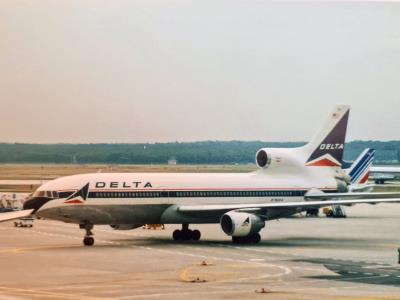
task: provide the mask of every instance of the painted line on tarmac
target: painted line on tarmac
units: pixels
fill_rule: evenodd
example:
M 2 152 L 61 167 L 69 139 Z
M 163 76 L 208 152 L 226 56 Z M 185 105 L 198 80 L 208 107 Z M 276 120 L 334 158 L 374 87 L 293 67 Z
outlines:
M 126 246 L 137 247 L 144 249 L 167 253 L 172 254 L 179 254 L 185 256 L 196 257 L 205 259 L 206 258 L 216 260 L 222 260 L 232 262 L 237 262 L 248 263 L 250 260 L 242 260 L 228 258 L 226 257 L 212 256 L 201 254 L 188 253 L 174 250 L 169 250 L 145 246 L 133 245 L 128 245 Z M 275 275 L 264 275 L 259 278 L 276 277 L 287 275 L 291 273 L 290 268 L 282 265 L 271 264 L 264 262 L 256 262 L 263 266 L 274 267 L 284 271 L 280 273 Z M 110 234 L 114 234 L 114 232 L 107 230 L 100 230 L 103 232 Z M 117 234 L 132 236 L 133 234 L 118 232 Z M 173 246 L 180 246 L 186 249 L 185 245 L 177 244 Z M 204 250 L 201 248 L 195 248 L 199 250 Z M 124 243 L 117 242 L 122 245 Z M 147 237 L 147 235 L 144 236 Z
M 118 242 L 114 242 L 106 240 L 97 240 L 103 242 L 110 244 L 128 246 L 134 248 L 139 248 L 156 251 L 164 253 L 177 254 L 193 257 L 208 258 L 213 258 L 217 260 L 236 261 L 239 261 L 235 259 L 229 259 L 221 257 L 214 256 L 200 255 L 193 254 L 183 253 L 179 251 L 173 251 L 169 250 L 152 248 L 153 247 L 140 246 L 125 244 Z M 50 235 L 48 236 L 61 237 L 75 239 L 80 239 L 82 238 L 63 234 L 51 234 L 35 230 L 35 233 Z M 155 297 L 158 295 L 162 296 L 165 295 L 165 296 L 178 294 L 181 295 L 181 291 L 180 293 L 167 293 L 147 295 L 138 295 L 134 296 L 134 298 L 146 297 Z M 321 282 L 321 280 L 313 280 L 308 282 L 314 283 Z M 222 293 L 226 293 L 226 291 L 222 291 L 220 292 L 216 291 L 215 294 Z M 104 231 L 110 234 L 114 234 L 114 232 L 108 231 Z M 223 245 L 224 247 L 228 247 L 233 248 L 232 246 Z M 246 249 L 254 251 L 256 249 L 248 248 Z M 132 298 L 132 296 L 122 297 L 125 298 Z M 289 271 L 286 273 L 288 274 L 292 271 L 288 268 Z M 235 247 L 238 249 L 244 249 L 241 247 Z M 345 288 L 355 288 L 353 286 Z M 193 292 L 188 292 L 188 294 L 193 294 Z M 313 288 L 318 290 L 321 288 Z M 194 293 L 198 294 L 201 292 L 196 292 Z M 264 251 L 256 251 L 259 252 L 266 252 Z M 247 260 L 242 261 L 247 263 Z M 70 295 L 74 297 L 77 295 Z M 24 230 L 23 228 L 18 230 Z M 248 293 L 248 290 L 244 291 Z M 361 277 L 364 279 L 366 277 Z M 95 297 L 91 299 L 96 299 Z M 100 298 L 103 299 L 105 298 Z
M 102 298 L 87 296 L 79 294 L 73 294 L 57 293 L 44 291 L 33 289 L 25 289 L 8 287 L 0 286 L 0 291 L 3 292 L 18 296 L 43 297 L 52 299 L 56 298 L 71 299 L 79 299 L 94 300 L 98 300 L 100 299 L 103 300 L 107 298 Z
M 249 289 L 245 290 L 241 289 L 235 289 L 230 291 L 229 289 L 213 291 L 211 291 L 207 289 L 200 290 L 192 291 L 171 292 L 169 293 L 162 293 L 144 294 L 129 296 L 118 297 L 117 299 L 125 299 L 148 298 L 158 298 L 174 296 L 188 295 L 186 296 L 195 295 L 204 295 L 204 298 L 207 298 L 210 294 L 214 295 L 234 293 L 235 294 L 242 293 L 246 295 L 244 296 L 247 296 L 255 294 L 254 291 L 253 291 Z M 268 295 L 277 295 L 290 294 L 292 293 L 277 291 L 270 294 Z
M 236 258 L 229 258 L 225 256 L 224 260 L 235 262 L 245 262 L 255 264 L 273 266 L 278 266 L 275 264 L 271 264 L 264 258 L 262 258 L 256 257 L 250 254 L 245 253 L 234 252 L 236 253 L 229 252 L 229 255 L 240 256 L 240 259 Z M 193 244 L 189 244 L 185 245 L 181 244 L 177 244 L 176 247 L 179 247 L 185 250 L 189 249 L 193 250 L 190 252 L 195 253 L 192 251 L 201 251 L 202 253 L 207 252 L 212 252 L 215 256 L 215 249 L 206 249 L 193 246 Z M 289 267 L 283 264 L 279 264 L 280 267 L 291 269 Z M 255 279 L 260 279 L 265 278 L 271 276 L 266 276 L 262 275 L 264 276 L 259 276 Z M 248 257 L 248 259 L 244 261 L 243 257 Z M 239 248 L 235 250 L 240 250 L 243 248 L 237 247 Z M 230 249 L 231 249 L 230 246 L 226 246 Z M 226 252 L 221 254 L 222 255 L 226 254 Z M 270 260 L 276 262 L 276 260 Z
M 249 251 L 262 253 L 269 254 L 277 256 L 284 256 L 297 257 L 310 258 L 314 258 L 311 256 L 301 254 L 286 252 L 274 252 L 274 251 L 257 248 L 253 248 L 237 246 L 220 244 L 217 244 L 217 246 L 227 248 L 231 248 L 241 250 L 245 249 L 245 250 Z
M 205 259 L 209 259 L 222 261 L 237 262 L 248 263 L 248 260 L 242 260 L 227 258 L 226 257 L 212 256 L 200 254 L 188 253 L 180 251 L 163 249 L 150 247 L 146 246 L 132 245 L 120 242 L 117 242 L 100 239 L 96 239 L 98 242 L 116 245 L 125 246 L 159 252 L 171 254 L 198 258 Z M 291 269 L 285 266 L 273 264 L 265 263 L 254 263 L 267 267 L 274 267 L 282 270 L 280 273 L 272 274 L 273 275 L 267 274 L 260 277 L 261 278 L 279 277 L 287 275 L 291 273 Z M 33 229 L 29 231 L 37 234 L 49 236 L 54 237 L 60 237 L 74 239 L 81 239 L 81 238 L 64 234 L 52 233 L 48 233 Z M 11 228 L 18 231 L 23 229 L 17 228 Z M 106 232 L 113 235 L 113 232 Z
M 138 248 L 155 251 L 159 252 L 198 258 L 218 260 L 247 263 L 250 261 L 248 260 L 241 260 L 223 257 L 206 255 L 202 254 L 187 253 L 179 251 L 162 249 L 145 246 L 132 245 L 100 239 L 96 240 L 100 242 L 116 245 L 127 246 L 134 248 Z M 250 280 L 259 279 L 273 277 L 280 277 L 291 273 L 291 269 L 285 266 L 263 263 L 257 263 L 265 266 L 281 268 L 284 272 L 272 275 L 268 274 L 255 277 Z M 226 245 L 218 244 L 219 247 L 227 248 L 231 248 L 239 250 L 244 250 L 259 252 L 263 253 L 267 252 L 273 254 L 278 254 L 273 252 L 259 249 Z M 36 233 L 56 237 L 64 237 L 74 239 L 81 239 L 81 238 L 73 236 L 62 234 L 56 234 L 41 232 L 36 230 L 32 230 Z M 148 235 L 121 233 L 117 233 L 121 235 L 132 236 L 139 236 L 148 237 Z M 380 276 L 375 275 L 368 277 L 363 276 L 358 279 L 375 278 L 379 278 Z M 116 232 L 105 230 L 99 230 L 106 233 L 114 235 Z M 224 280 L 227 282 L 234 282 L 238 280 Z M 373 275 L 372 273 L 367 273 L 363 275 Z M 352 277 L 351 280 L 357 280 L 357 278 Z M 321 280 L 314 280 L 311 282 L 317 282 Z M 24 229 L 15 228 L 15 230 L 22 230 Z M 185 245 L 179 245 L 186 249 Z M 298 269 L 304 269 L 306 268 L 296 267 Z M 245 278 L 245 280 L 249 280 L 250 278 Z M 285 252 L 283 255 L 287 255 Z
M 201 254 L 202 255 L 192 253 L 190 254 L 181 252 L 174 250 L 156 249 L 148 247 L 149 251 L 151 249 L 162 252 L 167 252 L 173 254 L 175 253 L 187 256 L 206 258 L 217 260 L 221 260 L 222 259 L 226 261 L 237 262 L 262 262 L 266 260 L 264 259 L 256 258 L 250 254 L 236 253 L 229 253 L 243 257 L 243 255 L 250 257 L 248 260 L 238 259 L 223 257 L 212 256 Z M 238 250 L 244 250 L 262 253 L 266 253 L 278 256 L 300 256 L 305 257 L 302 255 L 295 255 L 291 253 L 277 253 L 272 251 L 256 249 L 252 248 L 211 243 L 207 246 L 216 246 L 222 248 L 226 248 Z M 191 248 L 198 251 L 207 252 L 211 252 L 215 253 L 215 249 L 206 249 L 202 247 L 196 247 L 192 244 L 178 244 L 178 243 L 173 246 L 184 248 L 183 249 Z M 126 233 L 120 232 L 115 232 L 107 230 L 100 230 L 103 232 L 110 234 L 118 234 L 128 236 L 137 236 L 150 237 L 147 235 Z M 320 272 L 324 270 L 323 268 L 319 269 L 315 269 L 299 267 L 294 267 L 297 269 L 307 271 L 316 271 Z M 251 278 L 251 280 L 260 279 L 271 277 L 271 275 L 264 275 Z M 272 266 L 290 269 L 289 267 L 281 265 L 269 264 L 267 265 Z M 281 276 L 287 275 L 291 273 L 291 272 L 286 272 Z M 228 281 L 232 281 L 230 280 L 225 280 L 221 282 Z M 142 247 L 140 246 L 134 246 L 137 247 Z M 266 263 L 262 263 L 265 265 Z
M 305 271 L 318 272 L 325 271 L 329 271 L 330 274 L 332 272 L 328 270 L 325 268 L 316 269 L 318 268 L 313 268 L 303 267 L 295 266 L 291 268 Z

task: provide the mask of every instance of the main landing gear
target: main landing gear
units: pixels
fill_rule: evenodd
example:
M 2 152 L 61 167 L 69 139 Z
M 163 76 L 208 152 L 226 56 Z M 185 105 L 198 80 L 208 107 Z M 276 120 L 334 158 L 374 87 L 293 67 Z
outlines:
M 237 244 L 252 243 L 256 244 L 260 242 L 261 241 L 261 237 L 259 233 L 258 233 L 251 235 L 242 237 L 232 236 L 232 242 Z
M 190 230 L 189 228 L 189 224 L 182 224 L 182 230 L 175 230 L 173 233 L 173 239 L 176 241 L 183 241 L 192 240 L 196 241 L 200 239 L 201 235 L 201 234 L 199 230 Z
M 83 224 L 81 224 L 79 225 L 80 229 L 85 229 L 86 233 L 84 238 L 83 240 L 83 244 L 86 246 L 93 246 L 95 239 L 94 241 L 93 235 L 94 235 L 92 231 L 93 227 L 93 224 L 87 223 Z

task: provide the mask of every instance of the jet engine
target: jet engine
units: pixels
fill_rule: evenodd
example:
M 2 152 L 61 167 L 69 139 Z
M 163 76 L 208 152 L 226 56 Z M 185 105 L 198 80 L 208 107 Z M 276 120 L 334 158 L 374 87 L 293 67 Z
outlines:
M 142 224 L 113 224 L 109 226 L 115 230 L 129 230 L 137 228 L 142 226 Z
M 227 213 L 223 215 L 220 221 L 221 227 L 225 234 L 235 237 L 243 237 L 253 235 L 258 233 L 261 229 L 265 227 L 265 222 L 259 217 L 253 214 L 240 212 L 236 212 L 232 211 Z
M 286 166 L 286 167 L 303 166 L 304 162 L 303 163 L 299 160 L 302 156 L 298 154 L 296 148 L 261 148 L 256 154 L 255 160 L 258 167 L 265 169 L 272 167 L 277 166 L 281 167 Z
M 256 154 L 256 162 L 258 167 L 263 168 L 268 168 L 271 163 L 271 156 L 267 151 L 267 149 L 260 149 Z

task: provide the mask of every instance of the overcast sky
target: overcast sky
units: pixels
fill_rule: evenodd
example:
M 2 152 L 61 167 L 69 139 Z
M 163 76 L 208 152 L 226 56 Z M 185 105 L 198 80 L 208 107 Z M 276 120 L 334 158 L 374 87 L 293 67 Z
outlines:
M 42 0 L 32 1 L 2 0 L 0 4 L 0 142 L 145 142 L 220 140 L 307 141 L 323 122 L 335 104 L 348 104 L 352 106 L 348 139 L 400 140 L 400 3 L 390 2 L 278 2 L 243 0 L 218 1 L 214 0 L 185 1 L 153 0 L 134 1 L 106 0 L 102 1 Z

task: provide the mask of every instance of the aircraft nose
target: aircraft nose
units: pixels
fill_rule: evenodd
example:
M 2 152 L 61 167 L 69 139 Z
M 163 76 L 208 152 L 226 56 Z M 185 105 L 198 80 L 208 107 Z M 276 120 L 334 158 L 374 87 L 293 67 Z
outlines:
M 33 197 L 26 200 L 23 205 L 23 209 L 31 209 L 35 210 L 32 212 L 35 212 L 46 203 L 51 200 L 51 198 L 45 197 Z

